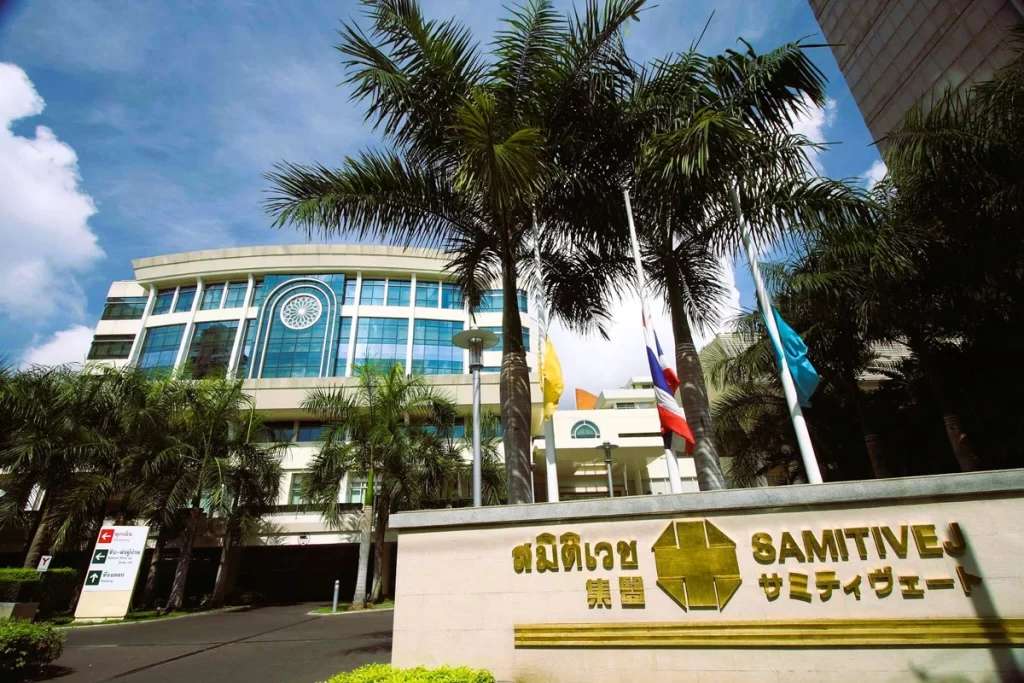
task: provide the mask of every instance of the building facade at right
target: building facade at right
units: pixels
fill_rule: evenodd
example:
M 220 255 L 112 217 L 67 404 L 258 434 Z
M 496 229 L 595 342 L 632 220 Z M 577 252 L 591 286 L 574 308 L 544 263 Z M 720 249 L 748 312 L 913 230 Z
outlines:
M 1011 26 L 1024 22 L 1024 0 L 808 0 L 874 140 L 878 140 L 900 123 L 907 110 L 919 103 L 927 104 L 947 87 L 984 80 L 1009 61 L 1010 53 L 1006 45 L 1007 31 Z

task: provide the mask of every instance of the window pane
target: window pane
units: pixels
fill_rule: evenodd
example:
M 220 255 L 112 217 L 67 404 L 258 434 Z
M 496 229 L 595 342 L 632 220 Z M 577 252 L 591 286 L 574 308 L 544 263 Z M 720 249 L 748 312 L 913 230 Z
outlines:
M 325 357 L 334 351 L 333 347 L 324 345 L 328 329 L 337 320 L 330 315 L 322 314 L 318 320 L 309 327 L 302 329 L 291 329 L 282 323 L 279 315 L 281 307 L 293 296 L 301 294 L 317 298 L 324 312 L 331 310 L 319 289 L 304 286 L 289 290 L 287 296 L 275 299 L 273 310 L 266 310 L 262 312 L 265 327 L 259 341 L 261 354 L 265 349 L 265 358 L 259 362 L 261 377 L 316 377 L 330 373 L 331 367 L 325 365 Z
M 225 308 L 237 308 L 244 307 L 248 284 L 247 282 L 233 282 L 228 285 Z
M 498 342 L 496 346 L 487 350 L 492 351 L 503 351 L 503 336 L 501 327 L 483 327 L 482 329 L 492 332 L 498 336 Z M 523 327 L 523 340 L 525 349 L 528 353 L 530 350 L 530 332 L 529 328 Z
M 183 287 L 179 288 L 178 298 L 174 310 L 176 312 L 187 312 L 191 311 L 196 292 L 196 286 L 191 286 L 189 287 Z
M 364 503 L 367 486 L 367 479 L 353 479 L 350 484 L 348 502 L 352 504 L 362 504 Z
M 352 317 L 342 317 L 341 322 L 341 328 L 339 338 L 334 372 L 334 376 L 340 377 L 345 376 L 349 347 L 351 337 Z
M 210 283 L 204 290 L 200 308 L 204 310 L 219 309 L 224 291 L 224 283 Z
M 501 312 L 503 309 L 503 291 L 497 289 L 484 292 L 481 296 L 479 305 L 476 309 L 477 312 Z M 521 312 L 527 312 L 528 304 L 528 298 L 525 290 L 517 290 L 517 299 L 518 307 Z
M 356 298 L 357 280 L 353 278 L 345 281 L 343 304 L 356 304 Z
M 138 364 L 140 368 L 150 374 L 167 372 L 173 369 L 178 350 L 180 346 L 185 326 L 184 324 L 147 328 Z
M 458 310 L 464 307 L 461 287 L 455 284 L 443 283 L 442 288 L 442 308 Z
M 377 363 L 386 368 L 405 363 L 408 335 L 408 320 L 404 318 L 359 318 L 357 331 L 354 364 Z
M 410 302 L 411 282 L 407 280 L 392 280 L 388 280 L 387 297 L 387 306 L 408 306 Z
M 143 315 L 147 301 L 147 297 L 108 297 L 101 318 L 103 320 L 116 320 L 141 319 Z
M 414 334 L 412 374 L 460 374 L 464 372 L 463 363 L 463 351 L 452 343 L 452 337 L 463 330 L 463 323 L 458 321 L 414 320 Z
M 416 307 L 438 308 L 439 292 L 440 282 L 417 282 L 416 295 Z
M 256 326 L 256 319 L 250 319 L 246 321 L 246 326 L 242 343 L 242 347 L 239 358 L 238 363 L 237 377 L 245 379 L 248 375 L 248 369 L 254 343 L 254 338 Z
M 318 422 L 300 422 L 297 441 L 300 442 L 314 442 L 319 441 L 325 429 L 324 423 Z
M 254 291 L 253 300 L 250 306 L 259 306 L 262 302 L 265 295 L 264 286 L 264 282 L 261 278 L 254 282 Z
M 101 335 L 94 337 L 86 359 L 90 360 L 111 359 L 127 359 L 130 354 L 131 348 L 135 338 L 135 335 Z
M 285 421 L 281 422 L 266 422 L 263 426 L 263 432 L 264 441 L 268 442 L 287 443 L 292 441 L 295 433 L 294 427 L 294 423 L 290 421 Z
M 221 375 L 226 372 L 235 338 L 238 325 L 238 321 L 216 321 L 200 323 L 196 325 L 187 355 L 187 362 L 191 365 L 191 377 L 200 378 L 211 375 Z
M 157 298 L 154 307 L 153 314 L 164 314 L 170 312 L 175 292 L 175 288 L 171 288 L 167 289 L 162 289 L 158 291 Z
M 302 494 L 302 488 L 306 474 L 300 473 L 295 473 L 291 475 L 291 480 L 289 490 L 289 504 L 294 505 L 306 504 L 308 501 Z
M 518 307 L 520 311 L 525 313 L 528 312 L 528 300 L 527 293 L 523 290 L 517 290 Z
M 384 305 L 385 280 L 381 279 L 363 279 L 360 300 L 360 305 Z

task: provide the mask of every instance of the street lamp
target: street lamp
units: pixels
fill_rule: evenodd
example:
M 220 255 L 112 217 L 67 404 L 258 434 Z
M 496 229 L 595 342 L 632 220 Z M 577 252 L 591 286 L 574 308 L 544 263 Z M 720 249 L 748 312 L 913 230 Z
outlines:
M 610 499 L 614 497 L 612 471 L 612 459 L 611 450 L 619 446 L 608 441 L 606 441 L 595 448 L 604 450 L 608 484 L 608 491 Z
M 453 335 L 453 344 L 460 348 L 469 350 L 470 368 L 473 378 L 473 505 L 478 508 L 482 505 L 481 458 L 480 409 L 480 373 L 483 366 L 482 357 L 482 351 L 496 346 L 499 338 L 493 332 L 476 328 L 471 328 Z

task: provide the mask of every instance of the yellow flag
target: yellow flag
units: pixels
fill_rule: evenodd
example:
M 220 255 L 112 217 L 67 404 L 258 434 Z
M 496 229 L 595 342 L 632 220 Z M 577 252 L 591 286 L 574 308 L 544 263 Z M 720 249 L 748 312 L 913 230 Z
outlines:
M 557 408 L 560 397 L 564 389 L 564 382 L 560 363 L 550 338 L 546 338 L 544 365 L 542 372 L 542 381 L 544 405 L 544 418 L 549 420 Z

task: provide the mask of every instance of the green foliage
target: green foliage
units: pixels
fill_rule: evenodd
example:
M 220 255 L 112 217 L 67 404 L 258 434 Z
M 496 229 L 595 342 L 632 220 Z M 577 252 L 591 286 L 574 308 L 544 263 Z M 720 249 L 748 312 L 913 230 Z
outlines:
M 0 602 L 36 602 L 42 583 L 36 570 L 16 568 L 1 568 L 0 573 Z
M 495 679 L 491 673 L 485 670 L 462 667 L 453 668 L 446 666 L 429 670 L 423 667 L 408 669 L 398 669 L 386 664 L 369 664 L 347 673 L 341 673 L 329 679 L 326 683 L 494 683 Z
M 79 572 L 72 568 L 53 568 L 44 573 L 41 589 L 38 595 L 39 609 L 39 615 L 44 618 L 52 614 L 69 610 L 71 602 L 80 586 Z
M 0 622 L 0 678 L 4 678 L 29 674 L 35 670 L 58 659 L 61 655 L 66 636 L 64 632 L 50 624 L 35 624 L 22 620 L 10 620 Z

